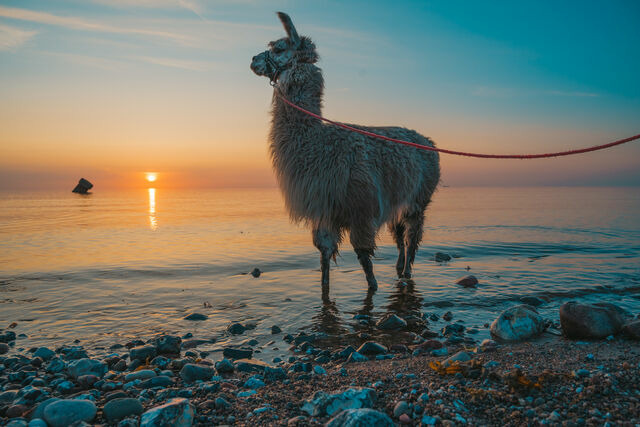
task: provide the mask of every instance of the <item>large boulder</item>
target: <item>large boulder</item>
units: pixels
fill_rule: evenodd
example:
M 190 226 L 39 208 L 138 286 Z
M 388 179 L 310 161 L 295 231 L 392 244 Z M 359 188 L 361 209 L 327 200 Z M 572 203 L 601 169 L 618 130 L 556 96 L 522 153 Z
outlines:
M 166 403 L 152 408 L 142 414 L 140 422 L 140 427 L 159 427 L 163 426 L 182 427 L 189 427 L 193 424 L 195 415 L 195 409 L 190 403 L 188 399 L 182 398 L 175 398 L 170 400 Z
M 572 301 L 566 303 L 561 306 L 559 312 L 561 325 L 563 334 L 568 338 L 585 339 L 600 339 L 619 333 L 630 317 L 623 309 L 613 304 L 607 303 L 582 304 L 577 302 Z
M 371 408 L 374 404 L 376 400 L 376 392 L 370 388 L 360 388 L 354 389 L 352 388 L 340 393 L 330 394 L 323 391 L 319 391 L 314 394 L 312 398 L 304 403 L 301 409 L 305 412 L 312 416 L 321 417 L 326 415 L 330 416 L 342 410 L 348 409 Z
M 353 409 L 344 410 L 327 422 L 326 427 L 393 427 L 394 423 L 388 415 L 382 412 L 376 410 L 365 408 Z
M 74 399 L 62 400 L 55 401 L 46 406 L 44 410 L 44 418 L 48 425 L 52 427 L 66 427 L 79 421 L 89 422 L 93 420 L 97 412 L 97 408 L 93 402 L 89 400 Z
M 522 341 L 536 336 L 542 333 L 546 327 L 544 319 L 538 313 L 534 307 L 527 305 L 519 305 L 510 308 L 501 313 L 494 321 L 491 325 L 490 331 L 492 336 L 497 339 L 503 341 Z
M 72 191 L 72 192 L 82 194 L 87 194 L 89 189 L 90 190 L 93 186 L 93 184 L 87 180 L 83 178 L 81 178 L 76 186 Z

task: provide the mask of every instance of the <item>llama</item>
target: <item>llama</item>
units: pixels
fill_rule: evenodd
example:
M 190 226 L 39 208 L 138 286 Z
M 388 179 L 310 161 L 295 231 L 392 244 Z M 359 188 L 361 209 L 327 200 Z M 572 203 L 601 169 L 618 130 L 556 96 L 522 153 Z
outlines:
M 253 57 L 251 67 L 255 74 L 269 78 L 274 88 L 272 104 L 272 125 L 269 138 L 271 158 L 290 218 L 295 222 L 303 222 L 312 229 L 313 243 L 321 254 L 321 282 L 323 291 L 328 293 L 330 260 L 335 260 L 342 238 L 347 233 L 365 274 L 369 289 L 375 291 L 377 284 L 371 259 L 376 248 L 376 236 L 382 225 L 387 224 L 397 246 L 399 254 L 396 265 L 398 278 L 411 278 L 415 254 L 423 236 L 424 213 L 440 179 L 439 157 L 437 152 L 416 149 L 369 137 L 324 123 L 301 112 L 284 103 L 277 92 L 299 106 L 316 114 L 321 114 L 324 83 L 321 69 L 315 65 L 318 59 L 315 45 L 309 37 L 299 36 L 289 16 L 279 11 L 278 16 L 288 36 L 269 43 L 269 49 Z M 433 141 L 412 130 L 399 127 L 371 127 L 349 125 L 382 135 L 434 147 Z

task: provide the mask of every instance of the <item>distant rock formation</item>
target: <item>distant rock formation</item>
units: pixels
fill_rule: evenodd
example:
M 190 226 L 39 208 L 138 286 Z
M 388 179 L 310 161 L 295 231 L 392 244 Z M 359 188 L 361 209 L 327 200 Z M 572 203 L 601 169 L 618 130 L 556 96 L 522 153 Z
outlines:
M 83 178 L 81 178 L 76 186 L 72 191 L 72 192 L 82 194 L 87 194 L 89 189 L 90 190 L 93 186 L 94 185 L 87 180 Z

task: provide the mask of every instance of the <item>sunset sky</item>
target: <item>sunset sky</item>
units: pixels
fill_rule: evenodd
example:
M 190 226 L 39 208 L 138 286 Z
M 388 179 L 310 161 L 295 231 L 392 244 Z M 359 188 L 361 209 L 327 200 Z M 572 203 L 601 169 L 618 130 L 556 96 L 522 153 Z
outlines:
M 319 49 L 326 86 L 324 115 L 335 120 L 372 125 L 403 125 L 433 138 L 440 147 L 467 151 L 516 154 L 563 150 L 608 142 L 640 133 L 640 3 L 634 1 L 584 2 L 474 2 L 440 1 L 392 2 L 141 0 L 0 1 L 0 189 L 70 189 L 81 176 L 93 181 L 97 189 L 145 186 L 145 172 L 158 172 L 158 187 L 251 187 L 275 185 L 267 150 L 271 91 L 267 79 L 255 76 L 248 67 L 252 56 L 264 50 L 267 43 L 285 35 L 274 12 L 281 10 L 289 13 L 300 34 L 311 36 Z M 640 141 L 609 150 L 563 159 L 528 161 L 466 159 L 441 156 L 444 185 L 640 185 Z

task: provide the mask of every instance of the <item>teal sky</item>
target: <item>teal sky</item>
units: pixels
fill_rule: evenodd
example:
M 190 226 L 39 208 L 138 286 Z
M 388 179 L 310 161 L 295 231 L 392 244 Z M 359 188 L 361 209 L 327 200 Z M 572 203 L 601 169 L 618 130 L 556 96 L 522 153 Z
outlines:
M 373 125 L 403 125 L 432 137 L 440 147 L 470 151 L 514 154 L 554 151 L 603 143 L 640 133 L 640 3 L 634 1 L 582 2 L 523 1 L 467 2 L 447 1 L 389 2 L 142 0 L 0 1 L 0 188 L 19 186 L 32 189 L 42 184 L 61 189 L 82 174 L 108 185 L 129 180 L 135 173 L 151 170 L 173 177 L 174 182 L 199 186 L 256 186 L 273 184 L 266 148 L 271 90 L 266 79 L 253 75 L 249 69 L 251 57 L 265 49 L 266 43 L 284 35 L 274 11 L 288 12 L 299 32 L 316 41 L 326 82 L 324 114 L 331 119 Z M 636 142 L 612 150 L 571 158 L 531 162 L 442 158 L 443 182 L 450 185 L 640 185 L 640 143 Z

